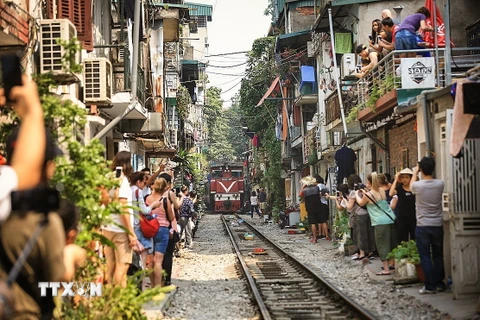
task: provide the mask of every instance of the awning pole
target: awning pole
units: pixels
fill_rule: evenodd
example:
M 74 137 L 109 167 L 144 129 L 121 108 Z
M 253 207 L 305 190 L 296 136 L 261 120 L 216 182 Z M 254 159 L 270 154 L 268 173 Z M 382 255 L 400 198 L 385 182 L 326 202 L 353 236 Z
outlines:
M 101 130 L 93 139 L 101 139 L 111 130 L 126 116 L 133 110 L 138 103 L 137 98 L 137 85 L 138 69 L 139 47 L 139 38 L 141 19 L 141 4 L 142 0 L 135 1 L 134 14 L 133 42 L 133 54 L 131 82 L 131 100 L 128 106 L 121 115 L 116 117 Z M 124 79 L 125 83 L 128 79 Z
M 451 67 L 451 49 L 450 26 L 450 0 L 447 0 L 445 4 L 444 20 L 445 26 L 445 72 L 446 76 L 445 81 L 445 86 L 449 86 L 452 82 Z
M 333 23 L 331 9 L 330 7 L 328 10 L 329 17 L 329 21 L 331 38 L 332 53 L 333 57 L 334 67 L 338 97 L 340 108 L 342 120 L 345 136 L 346 137 L 348 133 L 347 130 L 347 126 L 346 122 L 342 96 L 340 81 L 340 76 L 338 70 L 336 57 L 335 44 L 333 27 Z
M 434 34 L 435 54 L 436 74 L 437 78 L 437 87 L 441 87 L 440 80 L 439 60 L 438 53 L 439 55 L 438 39 L 437 28 L 438 30 L 437 19 L 437 7 L 436 2 L 437 1 L 433 0 L 433 17 L 434 21 L 433 26 L 434 30 Z

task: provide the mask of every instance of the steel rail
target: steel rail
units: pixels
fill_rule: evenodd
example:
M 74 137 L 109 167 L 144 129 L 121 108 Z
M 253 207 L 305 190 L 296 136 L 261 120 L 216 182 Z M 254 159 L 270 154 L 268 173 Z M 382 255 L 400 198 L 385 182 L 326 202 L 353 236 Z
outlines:
M 340 297 L 356 314 L 360 319 L 376 319 L 375 315 L 363 307 L 346 295 L 340 290 L 320 275 L 319 275 L 309 267 L 304 264 L 298 260 L 293 256 L 285 251 L 274 242 L 245 220 L 244 219 L 244 224 L 246 225 L 258 235 L 266 241 L 279 252 L 283 255 L 287 257 L 292 261 L 298 266 L 303 269 L 308 273 L 315 279 L 321 283 L 329 290 Z M 235 214 L 237 218 L 241 219 L 242 218 Z
M 261 313 L 264 320 L 270 320 L 272 319 L 258 288 L 255 281 L 250 273 L 249 269 L 245 262 L 237 244 L 224 216 L 225 215 L 221 215 L 221 219 L 227 231 L 234 249 L 241 266 L 244 274 L 250 286 L 250 288 L 255 298 Z

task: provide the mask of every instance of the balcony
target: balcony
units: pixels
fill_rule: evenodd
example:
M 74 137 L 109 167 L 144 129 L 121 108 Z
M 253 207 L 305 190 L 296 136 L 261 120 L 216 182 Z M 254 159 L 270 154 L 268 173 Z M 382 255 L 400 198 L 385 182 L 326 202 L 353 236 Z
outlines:
M 401 71 L 401 60 L 397 54 L 411 52 L 409 51 L 393 51 L 386 56 L 369 72 L 362 78 L 352 84 L 342 84 L 342 97 L 347 124 L 358 121 L 368 121 L 397 106 L 412 108 L 416 107 L 416 98 L 424 89 L 445 87 L 447 78 L 446 71 L 445 49 L 441 48 L 437 50 L 433 49 L 414 50 L 415 52 L 428 53 L 433 57 L 438 53 L 438 63 L 435 61 L 432 84 L 426 88 L 408 89 L 402 86 L 402 75 L 409 75 L 407 70 Z M 451 67 L 451 79 L 463 77 L 463 73 L 470 68 L 480 63 L 480 55 L 472 53 L 479 48 L 452 48 Z M 341 118 L 340 105 L 338 99 L 338 92 L 334 91 L 325 101 L 326 109 L 326 131 L 341 131 Z M 411 79 L 416 82 L 424 79 Z

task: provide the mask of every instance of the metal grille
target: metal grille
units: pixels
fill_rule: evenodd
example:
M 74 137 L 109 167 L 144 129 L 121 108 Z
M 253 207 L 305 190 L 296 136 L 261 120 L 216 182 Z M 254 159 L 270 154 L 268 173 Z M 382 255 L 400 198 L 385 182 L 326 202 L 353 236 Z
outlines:
M 85 102 L 104 103 L 108 104 L 111 102 L 112 84 L 112 71 L 110 62 L 105 58 L 98 58 L 94 59 L 89 59 L 84 61 L 84 67 L 85 81 L 84 94 Z
M 64 41 L 68 41 L 76 37 L 76 30 L 73 24 L 68 19 L 60 19 L 56 20 L 41 20 L 41 45 L 40 49 L 41 59 L 41 73 L 53 71 L 54 73 L 63 72 L 63 66 L 62 59 L 65 50 L 61 45 L 57 44 L 57 39 L 60 39 Z
M 480 167 L 480 160 L 479 156 L 480 146 L 480 141 L 478 140 L 467 139 L 464 143 L 463 150 L 464 156 L 459 159 L 453 159 L 453 182 L 455 199 L 454 208 L 455 215 L 470 215 L 479 211 L 480 207 L 480 197 L 478 196 L 480 193 L 480 177 L 479 173 Z

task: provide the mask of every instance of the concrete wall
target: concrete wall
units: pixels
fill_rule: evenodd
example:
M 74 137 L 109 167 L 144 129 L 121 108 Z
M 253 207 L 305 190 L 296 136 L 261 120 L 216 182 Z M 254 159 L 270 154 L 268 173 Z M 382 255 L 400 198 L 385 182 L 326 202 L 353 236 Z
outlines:
M 466 46 L 466 32 L 465 28 L 476 21 L 480 19 L 480 15 L 479 4 L 478 0 L 450 0 L 450 14 L 451 36 L 452 40 L 456 47 L 462 47 Z M 437 5 L 439 8 L 445 21 L 444 7 L 447 1 L 448 0 L 436 0 Z
M 288 12 L 288 21 L 289 25 L 287 34 L 288 33 L 296 32 L 304 30 L 311 29 L 314 22 L 314 12 L 313 7 L 302 7 Z

